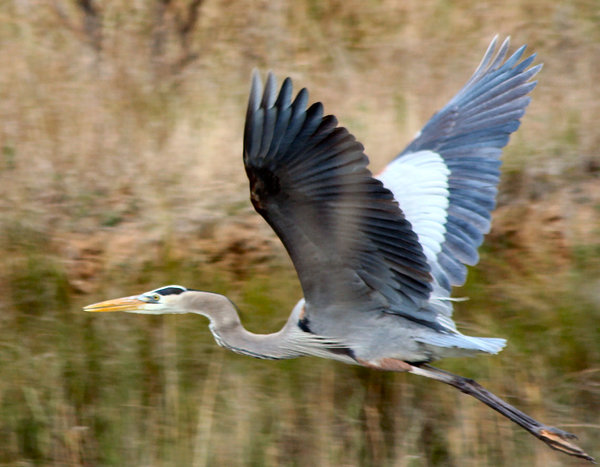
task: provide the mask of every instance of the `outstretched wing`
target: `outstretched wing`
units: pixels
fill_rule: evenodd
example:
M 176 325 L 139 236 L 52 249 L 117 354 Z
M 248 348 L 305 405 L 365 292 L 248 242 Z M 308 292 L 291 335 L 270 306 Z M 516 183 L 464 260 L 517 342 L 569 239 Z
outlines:
M 263 94 L 261 79 L 254 72 L 246 120 L 244 140 L 244 163 L 250 183 L 251 200 L 255 208 L 268 222 L 283 242 L 294 263 L 308 305 L 318 310 L 349 308 L 356 310 L 384 309 L 389 312 L 417 316 L 419 306 L 428 299 L 431 289 L 429 267 L 421 246 L 390 192 L 367 169 L 368 159 L 361 144 L 344 128 L 339 127 L 335 116 L 324 116 L 322 103 L 315 103 L 307 109 L 308 93 L 303 88 L 292 102 L 292 81 L 287 77 L 277 95 L 274 75 L 269 74 Z
M 391 190 L 417 235 L 426 255 L 436 282 L 443 289 L 440 295 L 447 295 L 452 286 L 464 284 L 467 271 L 465 265 L 475 265 L 479 259 L 477 250 L 490 228 L 491 212 L 494 208 L 500 172 L 500 157 L 502 148 L 508 143 L 510 134 L 517 129 L 530 99 L 527 95 L 537 84 L 530 79 L 540 70 L 542 65 L 531 67 L 535 54 L 521 61 L 526 46 L 521 47 L 509 58 L 505 60 L 509 45 L 509 39 L 505 40 L 495 56 L 497 38 L 494 38 L 473 76 L 442 110 L 435 114 L 418 135 L 398 157 L 388 165 L 378 178 Z

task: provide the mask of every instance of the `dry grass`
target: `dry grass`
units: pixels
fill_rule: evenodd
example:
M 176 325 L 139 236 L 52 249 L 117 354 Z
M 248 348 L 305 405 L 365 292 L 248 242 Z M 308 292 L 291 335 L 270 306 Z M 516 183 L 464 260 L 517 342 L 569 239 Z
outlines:
M 78 310 L 86 302 L 174 282 L 230 294 L 243 310 L 248 327 L 257 331 L 276 330 L 300 293 L 287 259 L 265 224 L 251 215 L 241 157 L 242 126 L 251 68 L 292 76 L 297 88 L 305 86 L 363 142 L 378 171 L 467 79 L 493 34 L 511 34 L 514 46 L 527 42 L 546 64 L 522 127 L 508 148 L 497 224 L 463 294 L 473 298 L 456 311 L 464 331 L 508 337 L 512 345 L 501 357 L 445 362 L 446 368 L 472 376 L 541 419 L 576 431 L 592 452 L 600 423 L 600 294 L 600 194 L 596 188 L 600 158 L 600 10 L 596 0 L 479 2 L 417 1 L 205 1 L 193 31 L 184 39 L 176 27 L 186 18 L 186 2 L 174 0 L 161 16 L 157 2 L 97 2 L 99 30 L 74 2 L 13 0 L 0 4 L 0 242 L 5 253 L 0 270 L 0 460 L 2 465 L 538 465 L 574 465 L 479 405 L 445 387 L 401 375 L 382 374 L 311 359 L 277 363 L 251 360 L 217 350 L 203 324 L 193 317 L 155 319 L 132 316 L 86 316 Z

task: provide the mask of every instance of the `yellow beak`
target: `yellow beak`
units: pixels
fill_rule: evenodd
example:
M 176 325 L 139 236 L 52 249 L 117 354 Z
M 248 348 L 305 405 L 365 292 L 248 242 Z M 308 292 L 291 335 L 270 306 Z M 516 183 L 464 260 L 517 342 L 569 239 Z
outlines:
M 101 302 L 89 305 L 84 307 L 83 310 L 89 312 L 104 312 L 127 311 L 133 311 L 138 310 L 146 303 L 135 296 L 130 296 Z

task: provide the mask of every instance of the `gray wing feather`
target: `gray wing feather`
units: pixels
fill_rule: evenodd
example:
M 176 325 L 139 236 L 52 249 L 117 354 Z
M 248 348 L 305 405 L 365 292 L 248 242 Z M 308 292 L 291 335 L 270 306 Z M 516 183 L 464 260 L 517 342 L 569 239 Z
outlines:
M 428 299 L 431 290 L 429 266 L 417 237 L 388 190 L 367 169 L 368 160 L 360 143 L 344 128 L 339 127 L 334 116 L 323 116 L 323 106 L 318 102 L 307 109 L 308 93 L 303 88 L 292 102 L 292 84 L 289 78 L 284 81 L 277 96 L 274 76 L 269 73 L 263 93 L 259 75 L 254 72 L 245 126 L 244 147 L 244 163 L 250 183 L 251 199 L 256 210 L 264 217 L 284 243 L 297 271 L 308 305 L 320 310 L 352 303 L 351 309 L 376 309 L 426 320 L 417 309 Z
M 511 133 L 517 129 L 530 99 L 527 95 L 536 85 L 536 81 L 530 81 L 541 69 L 542 64 L 529 68 L 535 58 L 535 54 L 521 61 L 526 46 L 520 47 L 513 55 L 506 59 L 510 39 L 505 40 L 495 55 L 497 38 L 494 38 L 476 71 L 466 84 L 441 111 L 434 115 L 421 132 L 398 157 L 424 150 L 434 151 L 442 157 L 450 172 L 448 180 L 449 202 L 444 243 L 437 259 L 446 278 L 436 272 L 436 279 L 448 292 L 451 285 L 462 285 L 466 278 L 466 265 L 474 265 L 479 261 L 477 250 L 490 228 L 491 212 L 494 208 L 500 172 L 500 157 L 502 148 L 507 144 Z

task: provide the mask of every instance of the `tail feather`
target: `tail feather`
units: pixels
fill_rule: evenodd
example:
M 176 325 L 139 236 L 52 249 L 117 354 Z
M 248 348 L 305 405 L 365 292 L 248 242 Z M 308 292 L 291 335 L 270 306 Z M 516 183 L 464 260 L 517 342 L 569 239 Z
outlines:
M 463 335 L 458 333 L 454 334 L 448 334 L 438 333 L 434 335 L 430 335 L 425 338 L 420 339 L 421 343 L 431 346 L 437 347 L 435 353 L 441 357 L 445 356 L 460 355 L 467 355 L 473 353 L 481 352 L 491 354 L 497 354 L 506 346 L 506 340 L 501 338 L 497 338 L 475 337 Z

